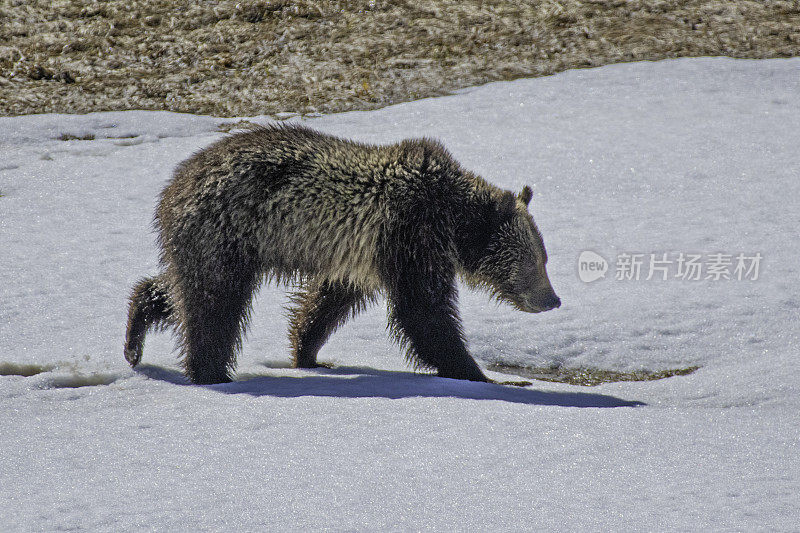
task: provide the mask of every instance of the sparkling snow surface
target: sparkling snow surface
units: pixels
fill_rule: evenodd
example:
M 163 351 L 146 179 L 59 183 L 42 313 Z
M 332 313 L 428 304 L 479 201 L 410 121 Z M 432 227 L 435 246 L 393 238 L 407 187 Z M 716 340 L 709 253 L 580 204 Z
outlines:
M 122 357 L 127 293 L 137 278 L 157 272 L 157 252 L 150 224 L 158 194 L 178 162 L 219 138 L 220 119 L 159 112 L 128 112 L 0 118 L 0 460 L 0 530 L 54 530 L 335 530 L 593 530 L 796 531 L 800 522 L 800 241 L 800 60 L 686 59 L 572 71 L 545 78 L 490 84 L 445 97 L 308 120 L 308 126 L 375 144 L 428 135 L 440 139 L 463 165 L 505 188 L 535 187 L 531 210 L 547 243 L 550 277 L 564 304 L 558 310 L 531 316 L 491 302 L 486 295 L 461 290 L 461 309 L 470 348 L 484 367 L 493 362 L 633 371 L 701 366 L 695 374 L 650 382 L 612 383 L 590 388 L 537 381 L 525 388 L 462 382 L 411 373 L 385 333 L 385 306 L 378 305 L 338 332 L 319 354 L 336 368 L 311 372 L 288 368 L 284 287 L 262 288 L 235 384 L 191 387 L 182 379 L 169 333 L 149 335 L 140 371 L 130 370 Z M 758 280 L 615 280 L 615 262 L 620 253 L 682 253 L 762 254 Z M 610 262 L 606 278 L 587 284 L 578 278 L 578 255 L 588 249 Z M 95 140 L 57 140 L 64 135 Z

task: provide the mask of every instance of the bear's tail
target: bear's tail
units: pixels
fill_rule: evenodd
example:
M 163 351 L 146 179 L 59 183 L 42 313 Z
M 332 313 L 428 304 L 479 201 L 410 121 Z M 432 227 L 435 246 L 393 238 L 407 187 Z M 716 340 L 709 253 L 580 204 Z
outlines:
M 172 313 L 172 306 L 168 286 L 163 275 L 143 279 L 135 285 L 130 296 L 127 329 L 124 353 L 126 359 L 133 368 L 141 361 L 145 336 L 149 330 L 173 324 Z

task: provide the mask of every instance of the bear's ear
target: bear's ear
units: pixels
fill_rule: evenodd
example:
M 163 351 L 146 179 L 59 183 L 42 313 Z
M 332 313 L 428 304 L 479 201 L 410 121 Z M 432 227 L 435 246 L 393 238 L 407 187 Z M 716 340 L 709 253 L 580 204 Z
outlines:
M 529 205 L 533 195 L 532 189 L 526 184 L 521 191 L 518 196 L 521 201 L 527 206 Z

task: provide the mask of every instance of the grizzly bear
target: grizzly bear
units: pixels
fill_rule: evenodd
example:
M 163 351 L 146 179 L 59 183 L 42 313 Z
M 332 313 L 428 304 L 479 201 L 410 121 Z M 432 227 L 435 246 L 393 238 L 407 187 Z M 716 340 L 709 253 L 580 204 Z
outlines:
M 440 143 L 426 139 L 407 140 L 393 145 L 372 145 L 348 141 L 295 125 L 260 127 L 223 138 L 180 164 L 161 195 L 156 217 L 162 273 L 140 281 L 131 292 L 124 356 L 133 367 L 139 363 L 147 330 L 169 326 L 175 327 L 186 374 L 194 384 L 230 382 L 250 311 L 252 295 L 263 281 L 273 279 L 297 287 L 290 316 L 290 336 L 295 367 L 316 367 L 317 352 L 337 328 L 382 295 L 388 300 L 390 330 L 416 368 L 434 370 L 442 377 L 488 382 L 466 347 L 457 308 L 457 276 L 471 287 L 488 289 L 496 298 L 526 312 L 546 311 L 561 305 L 546 274 L 547 254 L 540 234 L 527 208 L 533 192 L 526 186 L 519 195 L 499 189 L 461 166 Z

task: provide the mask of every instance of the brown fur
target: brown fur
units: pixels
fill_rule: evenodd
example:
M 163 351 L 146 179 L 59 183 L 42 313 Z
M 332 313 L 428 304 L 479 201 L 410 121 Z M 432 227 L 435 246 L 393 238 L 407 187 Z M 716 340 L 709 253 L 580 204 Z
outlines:
M 466 349 L 457 310 L 455 277 L 460 274 L 471 286 L 488 288 L 496 296 L 524 311 L 539 312 L 559 305 L 545 272 L 546 253 L 539 233 L 526 208 L 532 194 L 527 186 L 519 196 L 499 189 L 461 167 L 440 144 L 429 140 L 410 140 L 387 146 L 373 146 L 338 139 L 300 126 L 276 126 L 233 135 L 214 144 L 180 164 L 161 197 L 156 217 L 163 273 L 140 282 L 132 293 L 125 353 L 132 366 L 139 362 L 147 329 L 166 324 L 176 326 L 188 378 L 197 383 L 229 382 L 250 310 L 251 297 L 265 276 L 300 285 L 290 319 L 290 334 L 295 366 L 314 367 L 318 350 L 335 330 L 383 292 L 389 301 L 391 331 L 415 366 L 437 370 L 440 376 L 483 381 L 487 380 Z

